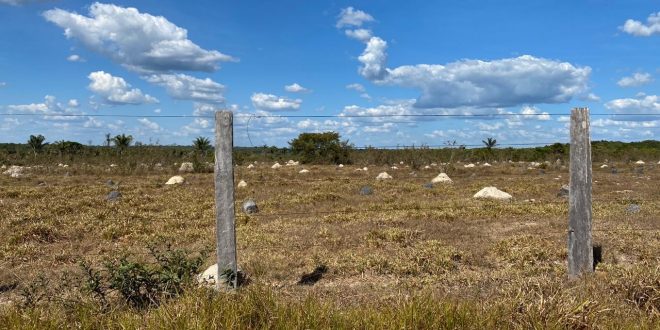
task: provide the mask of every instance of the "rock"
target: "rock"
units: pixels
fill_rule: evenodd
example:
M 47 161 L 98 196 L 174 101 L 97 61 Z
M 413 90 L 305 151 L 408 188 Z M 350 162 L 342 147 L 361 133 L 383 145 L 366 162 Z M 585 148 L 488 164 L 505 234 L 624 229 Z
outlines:
M 250 164 L 246 167 L 249 169 L 251 169 L 255 167 L 253 164 Z
M 286 166 L 294 166 L 299 165 L 299 162 L 297 161 L 289 160 L 286 164 Z
M 430 164 L 431 166 L 436 167 L 437 165 L 438 164 L 434 162 Z
M 475 165 L 471 163 L 463 166 L 466 168 L 474 168 L 475 166 Z
M 616 168 L 612 168 L 611 171 L 612 174 L 618 174 L 618 170 Z
M 112 180 L 108 180 L 106 183 L 107 186 L 111 187 L 115 185 L 115 182 Z
M 424 185 L 423 183 L 423 188 L 429 189 L 433 189 L 434 186 L 433 183 L 425 183 Z
M 343 164 L 339 164 L 338 166 L 339 168 L 343 168 L 345 166 Z
M 376 178 L 377 180 L 381 180 L 392 179 L 392 176 L 390 175 L 386 172 L 381 172 Z
M 641 165 L 645 164 L 645 162 L 641 160 L 637 160 L 639 161 L 635 162 L 635 164 Z
M 446 173 L 441 173 L 430 181 L 432 182 L 430 183 L 451 183 L 453 182 L 448 176 Z
M 391 166 L 392 171 L 393 170 L 397 170 L 398 168 L 395 166 Z
M 491 167 L 492 165 L 486 162 L 487 163 L 485 163 L 481 166 L 486 167 Z
M 431 169 L 431 167 L 427 165 L 428 166 L 424 166 L 423 170 L 424 169 L 426 170 Z
M 0 166 L 0 169 L 4 170 L 5 168 L 6 170 L 7 166 L 3 164 L 4 165 Z
M 642 167 L 638 167 L 634 169 L 635 173 L 638 174 L 643 174 L 644 172 L 644 168 Z
M 364 196 L 368 195 L 372 195 L 374 191 L 373 190 L 370 186 L 364 186 L 360 188 L 359 194 Z
M 179 172 L 193 172 L 194 170 L 193 163 L 191 162 L 182 162 L 179 168 Z
M 107 197 L 106 199 L 109 201 L 115 201 L 122 197 L 121 193 L 118 191 L 111 191 Z
M 259 212 L 258 206 L 257 205 L 252 199 L 245 201 L 242 206 L 242 209 L 244 213 L 249 214 L 254 214 Z
M 281 165 L 277 162 L 270 167 L 273 169 L 277 169 L 282 167 L 282 165 Z
M 185 182 L 185 179 L 181 176 L 173 176 L 164 184 L 169 185 L 181 184 Z
M 557 195 L 557 197 L 559 197 L 568 198 L 570 190 L 570 187 L 567 185 L 562 185 Z
M 112 168 L 118 167 L 118 165 L 114 164 L 113 164 L 108 165 Z
M 48 184 L 44 181 L 38 181 L 37 186 L 42 187 L 48 186 L 46 185 Z
M 27 176 L 23 171 L 27 168 L 21 166 L 11 165 L 7 170 L 2 173 L 13 178 L 21 178 Z
M 641 210 L 641 206 L 637 204 L 630 204 L 626 207 L 625 212 L 628 214 L 632 214 L 639 213 Z
M 485 187 L 474 195 L 473 198 L 483 198 L 499 200 L 509 200 L 513 197 L 511 195 L 498 189 L 495 187 Z
M 301 174 L 309 173 L 310 171 L 306 169 L 302 169 L 302 170 L 298 172 Z
M 238 188 L 242 188 L 247 187 L 247 183 L 243 180 L 241 180 L 237 185 Z
M 362 168 L 362 171 L 368 171 L 368 169 L 366 166 Z
M 530 162 L 529 166 L 530 165 L 532 167 L 537 167 L 541 165 L 541 163 L 537 162 Z
M 402 161 L 399 162 L 400 165 L 404 165 L 405 163 Z
M 604 164 L 599 167 L 601 168 L 608 168 L 608 165 L 606 164 Z
M 215 264 L 206 269 L 205 271 L 197 276 L 197 280 L 200 285 L 202 285 L 215 286 L 217 281 L 218 271 L 218 266 L 219 265 Z

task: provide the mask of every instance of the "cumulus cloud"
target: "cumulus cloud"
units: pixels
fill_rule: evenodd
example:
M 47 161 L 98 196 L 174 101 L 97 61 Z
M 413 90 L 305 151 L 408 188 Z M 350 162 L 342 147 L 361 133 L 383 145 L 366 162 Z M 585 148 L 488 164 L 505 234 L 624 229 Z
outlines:
M 342 9 L 340 15 L 339 13 L 337 24 L 336 22 L 336 27 L 339 28 L 354 26 L 360 27 L 364 22 L 371 22 L 375 19 L 370 15 L 363 11 L 354 9 L 353 7 L 348 7 L 343 9 Z
M 77 99 L 70 99 L 67 104 L 68 104 L 69 107 L 76 108 L 79 106 L 79 103 Z
M 351 30 L 349 29 L 345 31 L 346 36 L 363 42 L 367 42 L 371 39 L 372 35 L 372 34 L 371 30 L 365 29 L 357 29 Z
M 660 98 L 656 95 L 641 95 L 637 98 L 631 98 L 615 99 L 605 103 L 605 107 L 615 112 L 624 114 L 629 113 L 652 114 L 660 114 Z
M 635 87 L 644 85 L 654 81 L 649 73 L 635 73 L 631 76 L 622 78 L 616 83 L 621 87 Z
M 533 106 L 523 106 L 520 112 L 521 113 L 523 118 L 527 119 L 531 119 L 545 121 L 550 120 L 550 116 L 548 112 L 542 112 L 537 108 Z
M 624 32 L 636 36 L 650 36 L 654 34 L 660 34 L 660 12 L 650 14 L 647 20 L 647 25 L 639 21 L 631 19 L 628 19 L 621 28 Z
M 449 108 L 466 107 L 489 108 L 506 107 L 539 103 L 566 103 L 574 97 L 585 97 L 588 92 L 588 82 L 591 67 L 577 67 L 569 63 L 526 55 L 510 58 L 487 61 L 466 59 L 453 62 L 444 65 L 436 64 L 428 64 L 406 65 L 393 68 L 387 68 L 387 42 L 377 36 L 370 36 L 362 53 L 357 59 L 361 64 L 358 71 L 361 76 L 377 84 L 398 86 L 418 89 L 421 93 L 416 102 L 414 107 L 425 108 Z M 346 34 L 354 38 L 355 32 L 347 29 Z M 371 20 L 361 20 L 358 25 Z M 342 26 L 350 26 L 342 22 Z
M 7 108 L 10 112 L 15 113 L 15 112 L 45 115 L 44 119 L 64 121 L 74 121 L 80 119 L 69 115 L 80 115 L 82 113 L 69 104 L 68 106 L 57 101 L 56 97 L 51 95 L 46 95 L 43 102 L 39 103 L 35 103 L 12 105 L 8 105 Z
M 125 7 L 109 4 L 94 3 L 89 8 L 89 17 L 60 9 L 53 9 L 42 13 L 45 19 L 64 29 L 65 36 L 80 41 L 85 47 L 109 57 L 116 62 L 132 70 L 140 72 L 169 72 L 175 70 L 212 72 L 219 68 L 219 62 L 226 61 L 234 61 L 235 59 L 216 50 L 206 50 L 189 40 L 187 30 L 172 23 L 164 17 L 139 12 L 136 8 Z
M 73 54 L 67 57 L 67 61 L 74 62 L 84 62 L 85 60 L 83 58 L 76 54 Z
M 255 93 L 250 97 L 254 107 L 259 110 L 270 111 L 298 110 L 302 103 L 302 99 L 288 99 L 283 97 L 279 97 L 275 95 L 262 93 Z
M 310 91 L 310 90 L 302 86 L 297 83 L 293 83 L 293 84 L 285 86 L 285 90 L 288 92 L 301 93 L 305 93 Z
M 141 90 L 136 88 L 132 88 L 123 78 L 114 76 L 103 71 L 91 72 L 88 77 L 91 81 L 88 87 L 91 91 L 100 96 L 103 97 L 105 103 L 114 105 L 127 104 L 133 104 L 135 105 L 147 103 L 158 103 L 157 99 L 147 94 L 143 94 Z
M 87 122 L 86 120 L 83 124 L 83 127 L 88 128 L 99 128 L 103 126 L 103 122 L 98 120 L 93 117 L 88 117 Z
M 225 102 L 224 94 L 225 86 L 210 79 L 211 78 L 201 79 L 183 74 L 155 74 L 144 78 L 149 82 L 165 87 L 169 95 L 176 99 L 190 100 L 203 102 L 220 103 Z
M 143 127 L 152 131 L 159 131 L 160 129 L 160 127 L 157 123 L 150 120 L 146 118 L 141 118 L 137 120 L 140 124 Z

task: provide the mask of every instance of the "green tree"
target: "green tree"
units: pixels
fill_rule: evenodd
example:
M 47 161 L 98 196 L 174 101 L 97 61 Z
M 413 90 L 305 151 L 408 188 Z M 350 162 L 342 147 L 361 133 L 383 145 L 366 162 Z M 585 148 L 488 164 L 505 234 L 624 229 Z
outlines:
M 42 135 L 36 135 L 38 136 L 32 135 L 31 134 L 27 142 L 27 144 L 32 148 L 35 158 L 37 154 L 37 153 L 41 151 L 43 149 L 44 145 L 45 137 Z
M 193 147 L 195 151 L 204 156 L 206 156 L 208 152 L 212 148 L 210 140 L 208 138 L 199 136 L 194 140 L 193 141 Z
M 488 137 L 487 140 L 482 140 L 482 141 L 486 147 L 489 151 L 494 147 L 498 144 L 497 143 L 496 139 Z
M 129 147 L 133 139 L 134 138 L 130 135 L 120 134 L 122 135 L 116 135 L 112 140 L 116 148 L 117 147 L 119 151 L 120 156 L 123 152 L 123 151 Z
M 347 140 L 341 142 L 339 133 L 333 132 L 326 132 L 322 133 L 302 133 L 296 138 L 290 141 L 289 144 L 294 155 L 298 156 L 303 163 L 331 163 L 335 164 L 344 163 L 350 163 L 350 152 L 353 147 Z

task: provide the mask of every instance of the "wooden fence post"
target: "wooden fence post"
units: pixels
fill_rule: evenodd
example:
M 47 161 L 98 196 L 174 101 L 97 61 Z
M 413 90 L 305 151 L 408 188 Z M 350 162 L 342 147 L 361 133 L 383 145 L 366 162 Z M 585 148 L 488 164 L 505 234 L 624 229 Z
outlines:
M 589 127 L 589 108 L 574 108 L 571 112 L 570 139 L 570 179 L 569 202 L 568 255 L 568 276 L 573 278 L 585 273 L 593 273 L 592 220 L 592 173 L 591 150 Z
M 228 285 L 232 288 L 237 288 L 237 267 L 235 221 L 234 190 L 233 147 L 233 113 L 229 111 L 217 111 L 215 115 L 215 137 L 216 141 L 215 150 L 215 165 L 214 169 L 215 183 L 216 225 L 216 239 L 218 274 L 216 287 L 223 290 Z M 227 281 L 221 281 L 224 275 Z

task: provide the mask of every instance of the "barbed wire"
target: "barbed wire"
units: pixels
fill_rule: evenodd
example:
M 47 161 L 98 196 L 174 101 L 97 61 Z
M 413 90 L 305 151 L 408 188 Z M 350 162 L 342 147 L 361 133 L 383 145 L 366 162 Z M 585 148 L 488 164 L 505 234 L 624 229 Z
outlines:
M 453 114 L 439 113 L 417 114 L 343 114 L 321 115 L 272 115 L 240 114 L 234 114 L 234 118 L 298 118 L 302 119 L 325 118 L 391 118 L 404 117 L 414 118 L 437 117 L 454 117 L 458 118 L 469 117 L 483 118 L 496 117 L 524 117 L 559 116 L 570 116 L 570 113 L 541 113 L 531 114 L 509 113 L 479 114 Z M 15 116 L 38 117 L 106 117 L 129 118 L 202 118 L 211 119 L 216 117 L 212 115 L 156 115 L 148 114 L 140 115 L 118 114 L 77 114 L 35 113 L 6 113 L 0 113 L 0 116 Z M 599 117 L 604 117 L 608 116 L 615 117 L 636 117 L 641 116 L 656 117 L 660 116 L 660 114 L 638 113 L 615 114 L 591 113 L 590 116 Z

